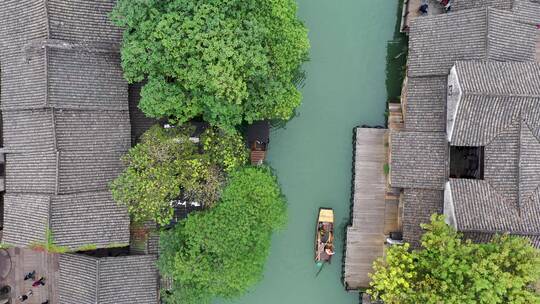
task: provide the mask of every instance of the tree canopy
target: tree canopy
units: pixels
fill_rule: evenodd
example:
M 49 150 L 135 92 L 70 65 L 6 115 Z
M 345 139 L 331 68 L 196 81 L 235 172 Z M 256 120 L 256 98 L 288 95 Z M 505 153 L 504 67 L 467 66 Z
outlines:
M 286 224 L 286 205 L 277 181 L 268 168 L 262 167 L 247 167 L 232 174 L 219 203 L 205 211 L 193 213 L 170 230 L 162 232 L 160 242 L 161 250 L 158 264 L 161 274 L 173 279 L 173 290 L 165 297 L 168 303 L 208 303 L 214 297 L 232 298 L 241 295 L 251 286 L 260 280 L 269 249 L 272 232 Z
M 175 199 L 182 198 L 209 206 L 219 199 L 227 174 L 234 171 L 247 163 L 248 153 L 242 138 L 238 133 L 227 133 L 214 128 L 209 128 L 200 135 L 200 144 L 189 139 L 195 129 L 188 126 L 166 129 L 156 124 L 141 137 L 141 142 L 131 149 L 123 158 L 126 168 L 122 174 L 111 183 L 112 196 L 116 202 L 126 205 L 132 218 L 136 223 L 151 220 L 163 225 L 170 222 L 173 212 L 170 202 Z
M 201 115 L 204 120 L 228 130 L 244 121 L 250 122 L 265 119 L 289 119 L 301 101 L 301 95 L 295 84 L 302 62 L 306 60 L 309 47 L 306 28 L 296 15 L 297 8 L 295 0 L 174 0 L 170 1 L 148 0 L 119 0 L 111 18 L 116 24 L 125 28 L 122 50 L 122 64 L 126 79 L 131 82 L 147 80 L 139 107 L 150 117 L 167 117 L 181 123 Z
M 487 304 L 506 303 L 540 303 L 540 298 L 532 287 L 540 278 L 540 255 L 538 250 L 532 247 L 528 239 L 506 235 L 495 236 L 489 243 L 475 244 L 469 240 L 463 241 L 460 234 L 444 223 L 444 217 L 433 215 L 431 224 L 423 226 L 427 231 L 422 238 L 422 248 L 410 251 L 407 243 L 403 246 L 393 246 L 389 248 L 385 259 L 378 260 L 374 266 L 375 272 L 372 276 L 372 286 L 368 293 L 387 304 L 398 303 L 402 304 L 431 303 L 457 303 L 464 304 L 483 303 Z

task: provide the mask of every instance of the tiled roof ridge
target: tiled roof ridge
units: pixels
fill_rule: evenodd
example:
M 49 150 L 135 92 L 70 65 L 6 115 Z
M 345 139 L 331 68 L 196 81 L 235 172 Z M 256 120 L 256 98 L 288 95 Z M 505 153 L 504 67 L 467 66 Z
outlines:
M 515 209 L 519 209 L 520 207 L 518 202 L 514 202 L 501 194 L 493 184 L 488 180 L 484 180 L 486 179 L 482 180 L 479 180 L 479 182 L 485 183 L 489 188 L 493 189 L 493 191 L 497 198 L 499 200 L 505 204 L 509 206 L 514 206 Z
M 504 231 L 497 231 L 485 229 L 460 229 L 459 232 L 464 233 L 472 233 L 470 232 L 493 234 L 498 234 L 502 235 L 506 234 L 520 236 L 524 237 L 525 236 L 540 236 L 540 230 L 539 232 L 531 231 L 525 231 L 513 230 L 509 229 Z
M 9 195 L 16 196 L 39 196 L 48 198 L 52 199 L 57 198 L 61 198 L 63 197 L 74 196 L 91 194 L 100 193 L 110 193 L 110 189 L 104 189 L 102 190 L 91 190 L 79 191 L 71 193 L 60 193 L 56 194 L 39 192 L 34 192 L 26 191 L 22 192 L 16 191 L 11 191 L 10 190 Z
M 101 263 L 100 259 L 96 259 L 96 288 L 95 295 L 96 303 L 100 303 L 100 292 L 99 294 L 100 286 L 100 273 Z
M 521 114 L 518 119 L 511 120 L 509 123 L 499 130 L 499 132 L 488 141 L 485 144 L 486 147 L 492 144 L 498 137 L 501 133 L 507 130 L 513 126 L 521 116 Z
M 507 97 L 528 98 L 540 98 L 540 94 L 514 94 L 498 93 L 500 94 L 494 93 L 486 93 L 463 89 L 465 94 L 470 95 L 476 96 L 495 97 Z
M 115 109 L 109 109 L 87 108 L 82 107 L 72 108 L 68 108 L 51 105 L 51 106 L 38 107 L 32 108 L 26 108 L 4 109 L 0 111 L 3 113 L 13 113 L 29 111 L 39 111 L 50 110 L 61 113 L 65 111 L 66 112 L 71 112 L 92 113 L 113 113 L 124 112 L 128 113 L 130 111 L 127 109 L 123 109 L 119 110 Z
M 485 7 L 486 15 L 486 24 L 484 41 L 485 45 L 485 49 L 484 56 L 483 60 L 485 61 L 489 59 L 490 57 L 490 38 L 489 40 L 490 32 L 490 25 L 492 16 L 491 13 L 491 8 L 489 7 Z
M 523 204 L 521 200 L 522 187 L 521 185 L 522 165 L 521 167 L 522 151 L 522 135 L 524 119 L 522 115 L 523 115 L 523 110 L 521 107 L 520 112 L 518 117 L 519 123 L 518 137 L 517 156 L 518 165 L 517 172 L 517 213 L 519 218 L 522 218 L 522 210 Z
M 85 40 L 73 41 L 60 39 L 44 38 L 40 38 L 29 41 L 24 47 L 24 50 L 28 53 L 40 49 L 47 48 L 52 49 L 69 50 L 86 52 L 91 53 L 118 53 L 121 49 L 117 46 L 109 43 L 99 42 L 91 40 Z
M 538 137 L 525 119 L 520 112 L 520 128 L 519 137 L 518 158 L 518 163 L 519 161 L 518 168 L 518 203 L 520 215 L 521 216 L 521 208 L 527 200 L 531 200 L 534 193 L 540 189 L 540 184 L 537 185 L 534 190 L 527 194 L 527 197 L 522 198 L 521 195 L 521 183 L 520 183 L 522 171 L 521 160 L 521 151 L 522 133 L 523 123 L 531 134 L 536 140 L 540 142 L 540 138 Z

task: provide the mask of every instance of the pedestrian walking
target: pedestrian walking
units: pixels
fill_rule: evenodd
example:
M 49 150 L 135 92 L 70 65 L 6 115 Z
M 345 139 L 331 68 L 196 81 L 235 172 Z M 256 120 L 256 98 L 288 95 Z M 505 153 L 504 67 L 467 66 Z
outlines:
M 33 294 L 32 290 L 29 290 L 26 294 L 19 296 L 18 300 L 19 299 L 22 302 L 24 302 L 33 295 Z
M 36 271 L 34 270 L 31 272 L 27 273 L 24 277 L 24 279 L 25 281 L 30 279 L 34 280 L 35 278 Z
M 45 284 L 45 279 L 44 277 L 40 277 L 38 280 L 34 281 L 32 285 L 33 287 L 37 287 L 41 285 L 44 286 Z

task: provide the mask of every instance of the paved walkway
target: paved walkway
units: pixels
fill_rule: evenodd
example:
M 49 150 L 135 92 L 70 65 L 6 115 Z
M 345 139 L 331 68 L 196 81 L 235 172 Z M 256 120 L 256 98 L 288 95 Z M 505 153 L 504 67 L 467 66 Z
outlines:
M 57 285 L 58 275 L 58 255 L 54 254 L 48 254 L 28 249 L 11 248 L 8 249 L 11 259 L 11 270 L 6 279 L 0 281 L 0 286 L 9 285 L 12 289 L 12 303 L 20 303 L 20 301 L 16 298 L 32 289 L 33 294 L 28 300 L 23 303 L 28 304 L 40 304 L 48 300 L 50 304 L 58 303 L 57 295 L 53 287 Z M 36 270 L 36 279 L 42 276 L 46 278 L 46 286 L 32 287 L 32 280 L 24 281 L 25 274 L 33 270 Z
M 384 172 L 385 154 L 384 141 L 385 129 L 377 129 L 357 128 L 356 133 L 356 145 L 355 149 L 353 210 L 352 225 L 347 228 L 346 253 L 344 271 L 344 281 L 346 288 L 350 290 L 369 287 L 369 279 L 368 275 L 372 270 L 373 261 L 383 255 L 385 236 L 385 196 L 386 188 Z
M 402 20 L 402 31 L 408 32 L 408 30 L 412 22 L 417 18 L 422 16 L 419 10 L 420 6 L 424 3 L 428 4 L 428 16 L 442 14 L 443 10 L 442 6 L 435 0 L 403 0 L 404 4 Z

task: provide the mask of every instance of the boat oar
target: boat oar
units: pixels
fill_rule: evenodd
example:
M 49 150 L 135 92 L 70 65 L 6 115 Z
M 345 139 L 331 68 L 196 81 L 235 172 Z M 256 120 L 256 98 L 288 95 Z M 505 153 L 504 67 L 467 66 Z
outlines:
M 324 267 L 325 263 L 322 263 L 318 262 L 317 265 L 319 268 L 318 272 L 316 273 L 316 277 L 319 275 Z

